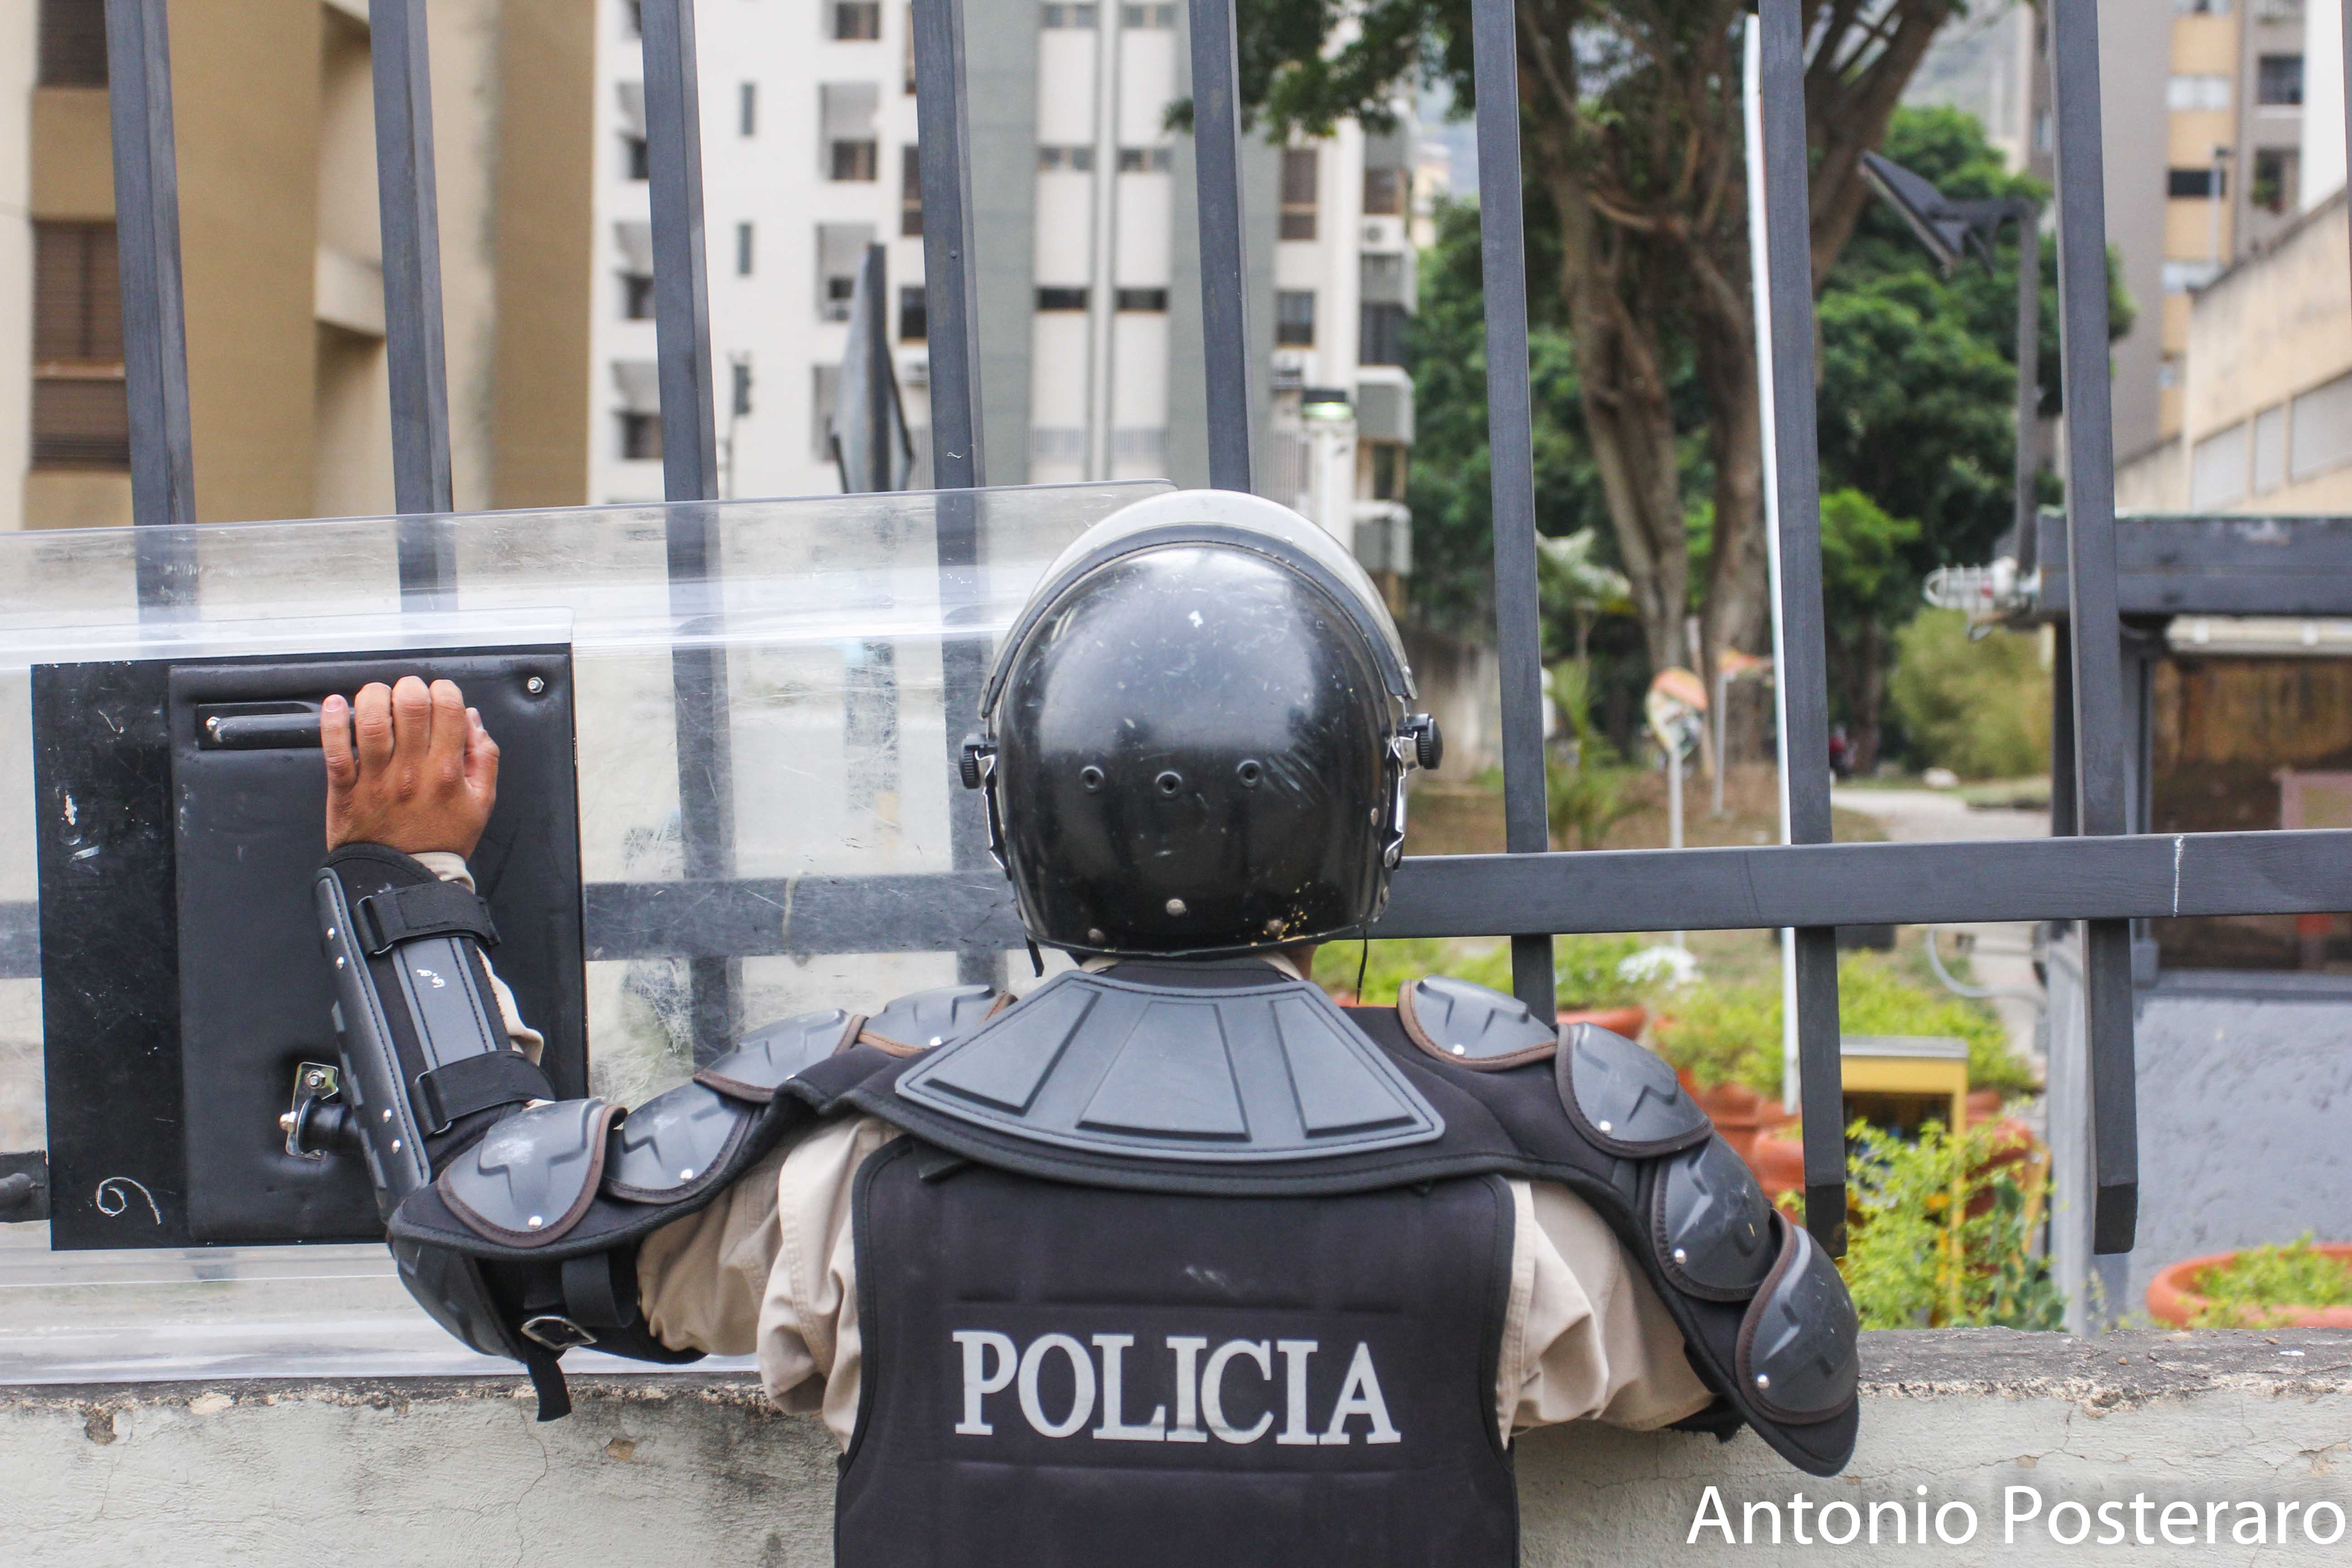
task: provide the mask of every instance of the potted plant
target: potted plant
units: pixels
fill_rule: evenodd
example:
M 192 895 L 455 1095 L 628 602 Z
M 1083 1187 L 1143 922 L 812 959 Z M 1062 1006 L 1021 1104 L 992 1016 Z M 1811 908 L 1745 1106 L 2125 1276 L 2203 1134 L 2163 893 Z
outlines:
M 2352 1327 L 2352 1244 L 2315 1244 L 2307 1231 L 2293 1244 L 2262 1246 L 2189 1258 L 2168 1266 L 2154 1278 L 2146 1295 L 2148 1310 L 2158 1321 L 2182 1328 Z

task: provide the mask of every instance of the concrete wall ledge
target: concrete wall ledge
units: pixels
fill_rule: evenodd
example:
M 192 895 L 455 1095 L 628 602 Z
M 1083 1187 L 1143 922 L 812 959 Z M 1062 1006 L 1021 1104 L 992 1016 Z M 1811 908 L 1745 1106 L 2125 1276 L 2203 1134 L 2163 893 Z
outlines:
M 2352 1332 L 2120 1333 L 2092 1341 L 1999 1331 L 1924 1331 L 1864 1336 L 1863 1443 L 1846 1475 L 1823 1483 L 1797 1474 L 1748 1434 L 1727 1445 L 1683 1434 L 1631 1434 L 1582 1425 L 1529 1435 L 1519 1445 L 1524 1560 L 1530 1564 L 1684 1563 L 1848 1553 L 1948 1563 L 2074 1561 L 2118 1528 L 2104 1552 L 2157 1562 L 2352 1563 L 2352 1532 L 2325 1540 L 2352 1509 Z M 534 1423 L 527 1384 L 498 1378 L 56 1385 L 0 1388 L 0 1555 L 12 1564 L 417 1563 L 827 1564 L 835 1450 L 817 1423 L 769 1411 L 748 1378 L 689 1373 L 575 1379 L 576 1415 L 562 1424 Z M 1735 1541 L 1707 1523 L 1711 1487 Z M 1862 1532 L 1843 1547 L 1845 1505 Z M 1774 1513 L 1786 1531 L 1777 1552 L 1768 1540 Z

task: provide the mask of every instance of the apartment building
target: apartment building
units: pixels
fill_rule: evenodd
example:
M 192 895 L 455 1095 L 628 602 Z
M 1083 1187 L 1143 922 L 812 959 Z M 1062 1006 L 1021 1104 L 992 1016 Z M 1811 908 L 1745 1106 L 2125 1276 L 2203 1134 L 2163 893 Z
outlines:
M 1183 5 L 967 0 L 966 26 L 986 480 L 1002 485 L 1161 477 L 1205 483 L 1207 445 L 1191 142 L 1166 124 L 1168 107 L 1190 89 Z M 745 0 L 697 10 L 712 339 L 724 488 L 732 495 L 824 493 L 839 487 L 828 432 L 855 279 L 868 246 L 885 247 L 895 359 L 918 453 L 917 483 L 927 480 L 927 345 L 909 9 L 902 0 L 830 0 L 814 9 Z M 1401 335 L 1412 295 L 1410 123 L 1373 138 L 1349 124 L 1329 139 L 1281 149 L 1247 138 L 1244 168 L 1261 490 L 1308 512 L 1383 572 L 1409 571 L 1409 529 L 1402 501 L 1412 415 Z M 634 4 L 600 0 L 596 26 L 593 359 L 599 368 L 589 436 L 592 495 L 602 500 L 649 500 L 661 492 L 640 49 Z
M 2179 420 L 2173 437 L 2118 471 L 2118 504 L 2128 510 L 2289 514 L 2352 512 L 2352 298 L 2343 287 L 2352 251 L 2346 201 L 2340 10 L 2315 5 L 2301 18 L 2293 52 L 2271 32 L 2252 58 L 2254 72 L 2268 71 L 2275 97 L 2292 81 L 2300 135 L 2290 157 L 2263 161 L 2283 182 L 2277 188 L 2247 193 L 2236 214 L 2245 224 L 2232 263 L 2202 281 L 2178 307 Z
M 183 2 L 169 8 L 196 515 L 204 521 L 389 511 L 393 499 L 367 10 L 364 0 L 241 0 L 235 5 Z M 431 39 L 453 465 L 459 507 L 572 504 L 586 498 L 590 41 L 585 15 L 562 0 L 436 0 Z M 40 0 L 0 6 L 0 526 L 117 525 L 131 518 L 103 0 Z

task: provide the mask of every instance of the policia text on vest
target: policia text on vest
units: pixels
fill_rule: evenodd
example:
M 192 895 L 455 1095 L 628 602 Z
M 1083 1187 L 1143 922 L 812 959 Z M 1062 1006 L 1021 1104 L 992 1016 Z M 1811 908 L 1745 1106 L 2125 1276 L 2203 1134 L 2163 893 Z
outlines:
M 1137 1343 L 1135 1334 L 1092 1334 L 1093 1353 L 1068 1333 L 1043 1333 L 1020 1350 L 1011 1335 L 990 1330 L 965 1330 L 951 1334 L 961 1352 L 962 1418 L 953 1429 L 957 1436 L 992 1436 L 987 1398 L 1017 1384 L 1018 1412 L 1032 1431 L 1049 1440 L 1073 1437 L 1086 1428 L 1099 1405 L 1100 1418 L 1088 1436 L 1105 1441 L 1256 1444 L 1272 1435 L 1275 1445 L 1292 1447 L 1345 1446 L 1358 1439 L 1349 1427 L 1351 1418 L 1362 1419 L 1361 1441 L 1375 1445 L 1401 1443 L 1403 1436 L 1391 1421 L 1369 1341 L 1358 1341 L 1320 1428 L 1313 1420 L 1318 1339 L 1227 1340 L 1212 1350 L 1207 1336 L 1170 1334 L 1160 1340 L 1166 1359 L 1158 1370 L 1172 1380 L 1175 1417 L 1171 1426 L 1166 1404 L 1153 1404 L 1148 1417 L 1135 1422 L 1127 1414 L 1128 1352 Z M 1275 1360 L 1283 1363 L 1280 1431 L 1275 1432 Z M 1254 1366 L 1257 1384 L 1244 1392 L 1231 1391 L 1228 1379 Z M 1063 1389 L 1049 1386 L 1058 1361 Z M 1050 1415 L 1057 1392 L 1063 1401 L 1060 1416 Z

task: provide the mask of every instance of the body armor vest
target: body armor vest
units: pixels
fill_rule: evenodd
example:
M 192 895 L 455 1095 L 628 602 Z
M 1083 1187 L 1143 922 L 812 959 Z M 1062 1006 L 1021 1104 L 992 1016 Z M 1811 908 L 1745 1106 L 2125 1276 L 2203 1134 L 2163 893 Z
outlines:
M 863 1364 L 858 1426 L 842 1468 L 837 1549 L 849 1566 L 1336 1562 L 1502 1568 L 1516 1558 L 1516 1494 L 1496 1425 L 1496 1380 L 1513 1235 L 1505 1176 L 1559 1183 L 1588 1201 L 1657 1290 L 1718 1405 L 1690 1423 L 1725 1436 L 1743 1423 L 1810 1474 L 1842 1469 L 1857 1433 L 1855 1312 L 1829 1259 L 1769 1205 L 1658 1057 L 1591 1026 L 1542 1026 L 1509 996 L 1441 978 L 1415 982 L 1394 1008 L 1339 1010 L 1315 986 L 1240 959 L 1061 973 L 1011 1006 L 973 987 L 901 999 L 871 1020 L 835 1012 L 775 1025 L 623 1121 L 595 1101 L 540 1104 L 513 1115 L 402 1203 L 390 1226 L 397 1252 L 529 1266 L 561 1285 L 562 1307 L 521 1325 L 534 1343 L 610 1342 L 594 1307 L 609 1258 L 708 1199 L 810 1120 L 867 1112 L 909 1133 L 865 1163 L 853 1194 Z

